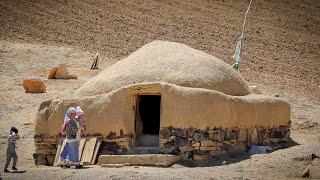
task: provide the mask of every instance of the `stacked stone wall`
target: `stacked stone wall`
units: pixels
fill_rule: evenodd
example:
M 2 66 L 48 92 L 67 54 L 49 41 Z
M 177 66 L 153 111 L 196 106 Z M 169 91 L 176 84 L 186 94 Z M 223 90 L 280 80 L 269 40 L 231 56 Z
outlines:
M 184 160 L 191 159 L 196 161 L 203 160 L 208 158 L 222 155 L 230 153 L 242 153 L 247 151 L 249 147 L 253 144 L 260 145 L 266 145 L 271 146 L 278 143 L 282 142 L 286 142 L 290 137 L 290 131 L 289 126 L 280 126 L 278 127 L 270 128 L 258 127 L 251 129 L 241 129 L 237 128 L 229 129 L 216 128 L 212 129 L 202 130 L 192 128 L 184 129 L 177 128 L 171 127 L 162 128 L 160 132 L 160 146 L 171 151 L 181 155 Z
M 60 136 L 54 136 L 36 135 L 38 136 L 34 136 L 35 148 L 35 152 L 33 155 L 35 162 L 36 165 L 53 165 L 55 159 L 56 151 L 57 153 L 57 148 L 59 141 Z
M 290 137 L 290 131 L 289 126 L 282 126 L 270 128 L 261 127 L 257 127 L 250 129 L 243 129 L 237 128 L 227 129 L 217 128 L 202 130 L 193 128 L 183 129 L 170 126 L 160 130 L 160 144 L 159 153 L 181 155 L 184 160 L 202 161 L 211 157 L 215 157 L 231 153 L 242 153 L 247 151 L 252 144 L 270 146 L 287 141 Z M 39 135 L 34 137 L 35 145 L 36 148 L 34 153 L 35 165 L 53 165 L 57 149 L 58 144 L 62 142 L 64 138 L 58 136 L 52 136 Z M 133 135 L 125 135 L 121 132 L 118 136 L 115 132 L 110 132 L 106 137 L 102 139 L 102 143 L 99 151 L 99 155 L 112 155 L 131 154 L 135 151 L 131 151 L 133 146 L 132 141 Z M 92 135 L 83 137 L 89 137 L 94 135 Z

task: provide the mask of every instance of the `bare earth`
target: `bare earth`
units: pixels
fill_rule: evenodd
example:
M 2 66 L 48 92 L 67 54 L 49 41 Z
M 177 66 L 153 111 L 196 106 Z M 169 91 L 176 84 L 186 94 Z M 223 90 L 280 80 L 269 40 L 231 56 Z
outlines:
M 248 23 L 244 61 L 240 68 L 240 72 L 251 85 L 257 85 L 264 94 L 272 96 L 277 93 L 292 105 L 292 139 L 297 145 L 267 154 L 242 157 L 230 157 L 216 162 L 225 160 L 226 164 L 219 164 L 215 166 L 193 168 L 175 165 L 171 168 L 139 167 L 107 168 L 92 166 L 81 170 L 56 168 L 43 166 L 35 167 L 33 160 L 34 145 L 33 141 L 35 112 L 42 101 L 55 98 L 67 98 L 86 81 L 102 70 L 89 70 L 95 52 L 101 52 L 100 68 L 104 69 L 148 42 L 157 39 L 181 42 L 216 56 L 229 63 L 239 34 L 247 1 L 110 1 L 106 2 L 101 0 L 76 2 L 72 1 L 13 1 L 0 0 L 0 150 L 0 171 L 4 167 L 7 135 L 11 126 L 17 126 L 22 137 L 18 144 L 18 168 L 26 173 L 1 173 L 1 177 L 5 179 L 86 179 L 90 178 L 107 179 L 247 179 L 298 178 L 311 159 L 312 152 L 320 157 L 320 15 L 320 1 L 314 0 L 254 1 Z M 66 63 L 71 73 L 78 76 L 78 80 L 47 80 L 46 74 L 48 69 L 60 63 Z M 23 79 L 33 77 L 41 77 L 47 86 L 47 94 L 25 94 L 22 85 Z

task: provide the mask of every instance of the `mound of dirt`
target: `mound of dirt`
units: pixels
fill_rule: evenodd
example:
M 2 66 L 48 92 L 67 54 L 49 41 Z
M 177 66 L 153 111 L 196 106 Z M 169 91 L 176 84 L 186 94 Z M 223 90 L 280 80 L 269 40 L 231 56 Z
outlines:
M 102 94 L 106 93 L 112 90 L 120 88 L 128 85 L 146 82 L 154 82 L 161 81 L 188 87 L 203 88 L 215 90 L 231 95 L 238 96 L 248 95 L 250 92 L 248 86 L 242 77 L 228 65 L 219 59 L 213 56 L 180 43 L 161 41 L 154 41 L 142 47 L 124 59 L 119 61 L 105 70 L 97 76 L 84 84 L 76 93 L 83 96 Z

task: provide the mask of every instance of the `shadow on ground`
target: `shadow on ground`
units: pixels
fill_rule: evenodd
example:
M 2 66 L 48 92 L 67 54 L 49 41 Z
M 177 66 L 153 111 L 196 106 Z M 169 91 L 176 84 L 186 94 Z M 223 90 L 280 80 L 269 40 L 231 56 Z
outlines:
M 25 173 L 27 171 L 23 170 L 18 170 L 16 171 L 11 171 L 8 173 L 17 173 L 17 174 L 21 173 Z
M 252 156 L 248 153 L 249 149 L 248 148 L 247 152 L 241 153 L 230 153 L 228 154 L 215 157 L 210 157 L 209 160 L 202 162 L 198 162 L 190 160 L 182 161 L 179 162 L 180 165 L 188 167 L 210 167 L 215 166 L 226 165 L 239 162 L 250 158 Z M 272 150 L 267 152 L 266 154 L 274 152 L 281 149 L 289 148 L 300 144 L 297 143 L 291 139 L 290 139 L 286 142 L 280 143 L 270 146 L 272 149 Z

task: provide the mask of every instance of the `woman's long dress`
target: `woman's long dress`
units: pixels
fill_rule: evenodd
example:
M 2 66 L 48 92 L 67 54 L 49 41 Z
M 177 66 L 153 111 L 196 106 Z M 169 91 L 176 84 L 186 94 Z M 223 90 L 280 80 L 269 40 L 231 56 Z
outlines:
M 81 130 L 79 129 L 78 128 L 77 123 L 75 120 L 71 120 L 67 122 L 66 127 L 67 125 L 66 134 L 66 142 L 65 146 L 60 155 L 63 162 L 63 164 L 76 165 L 80 165 L 79 154 L 79 141 L 77 138 L 77 132 Z

